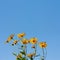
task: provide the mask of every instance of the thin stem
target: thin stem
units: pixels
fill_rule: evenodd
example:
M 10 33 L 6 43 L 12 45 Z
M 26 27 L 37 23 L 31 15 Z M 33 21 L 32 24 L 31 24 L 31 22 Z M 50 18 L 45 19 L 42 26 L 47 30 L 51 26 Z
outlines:
M 44 48 L 42 48 L 43 56 L 42 56 L 44 60 L 45 60 L 44 57 L 45 59 L 44 52 Z
M 45 55 L 45 60 L 47 56 L 47 49 L 45 47 L 45 52 L 46 50 Z
M 34 54 L 37 54 L 36 53 L 36 47 L 34 50 Z M 33 58 L 35 58 L 35 55 L 34 56 Z
M 33 60 L 33 58 L 30 59 Z
M 28 59 L 26 57 L 27 53 L 27 47 L 25 43 L 25 56 L 26 60 Z
M 44 48 L 42 48 L 43 55 L 44 57 Z

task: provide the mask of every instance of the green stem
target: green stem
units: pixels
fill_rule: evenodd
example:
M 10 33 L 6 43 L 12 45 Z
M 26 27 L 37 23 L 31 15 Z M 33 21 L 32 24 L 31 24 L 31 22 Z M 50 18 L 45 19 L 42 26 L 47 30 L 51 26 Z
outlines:
M 43 55 L 44 57 L 44 48 L 42 48 Z
M 33 58 L 30 59 L 33 60 Z
M 44 48 L 42 48 L 43 56 L 43 60 L 45 60 L 44 57 Z
M 27 47 L 25 43 L 25 56 L 26 60 L 27 60 L 26 56 L 27 52 Z

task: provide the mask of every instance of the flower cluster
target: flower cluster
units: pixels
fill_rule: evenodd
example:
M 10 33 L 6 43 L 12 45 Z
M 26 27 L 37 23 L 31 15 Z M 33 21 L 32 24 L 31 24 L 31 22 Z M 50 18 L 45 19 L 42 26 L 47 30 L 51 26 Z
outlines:
M 29 60 L 34 60 L 34 58 L 39 56 L 41 55 L 38 55 L 36 51 L 37 51 L 36 46 L 39 46 L 42 50 L 43 55 L 40 57 L 44 57 L 40 59 L 43 60 L 45 60 L 45 53 L 44 49 L 46 49 L 47 45 L 47 43 L 45 42 L 38 42 L 38 39 L 35 37 L 30 38 L 30 39 L 25 38 L 23 37 L 27 34 L 23 33 L 20 33 L 16 35 L 18 38 L 18 40 L 14 39 L 15 34 L 11 34 L 8 38 L 5 43 L 7 43 L 11 42 L 12 39 L 13 41 L 11 45 L 14 46 L 18 44 L 19 43 L 20 43 L 20 47 L 18 48 L 20 48 L 20 52 L 17 54 L 14 53 L 12 54 L 16 56 L 16 60 L 26 60 L 31 59 Z M 28 44 L 32 44 L 31 50 L 32 49 L 34 49 L 34 52 L 32 53 L 27 53 L 27 50 Z

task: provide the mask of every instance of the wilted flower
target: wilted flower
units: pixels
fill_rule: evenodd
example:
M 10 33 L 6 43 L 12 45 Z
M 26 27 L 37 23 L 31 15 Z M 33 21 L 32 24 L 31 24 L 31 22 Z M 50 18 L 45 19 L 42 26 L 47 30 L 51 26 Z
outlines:
M 25 36 L 25 33 L 19 33 L 21 34 L 17 34 L 18 38 L 21 38 Z
M 32 47 L 33 48 L 35 48 L 34 44 Z
M 18 42 L 18 40 L 14 40 L 13 44 L 11 45 L 15 45 L 14 44 L 16 45 Z
M 26 55 L 30 58 L 31 58 L 36 55 L 34 54 L 36 53 L 31 53 Z
M 37 38 L 34 37 L 30 39 L 30 43 L 35 44 L 37 43 Z
M 39 45 L 41 48 L 46 48 L 47 47 L 47 43 L 45 42 L 40 42 Z

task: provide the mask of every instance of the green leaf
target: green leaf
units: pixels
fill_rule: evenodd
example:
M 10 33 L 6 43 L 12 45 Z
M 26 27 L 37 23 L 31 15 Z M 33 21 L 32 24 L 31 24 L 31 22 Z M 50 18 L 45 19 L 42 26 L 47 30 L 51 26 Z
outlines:
M 22 60 L 26 60 L 26 58 L 22 58 Z
M 41 56 L 39 55 L 41 54 L 34 56 L 36 57 Z
M 11 53 L 15 56 L 17 56 L 17 54 L 15 53 Z
M 19 58 L 15 59 L 18 60 L 22 60 Z
M 26 58 L 18 58 L 15 60 L 26 60 Z
M 21 52 L 24 56 L 25 54 L 25 52 L 24 51 L 20 51 L 20 54 Z

